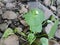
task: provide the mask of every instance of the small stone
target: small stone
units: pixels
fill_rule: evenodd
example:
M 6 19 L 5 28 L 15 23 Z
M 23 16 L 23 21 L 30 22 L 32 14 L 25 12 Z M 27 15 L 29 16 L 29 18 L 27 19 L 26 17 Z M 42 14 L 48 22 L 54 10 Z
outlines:
M 57 2 L 57 5 L 60 5 L 60 0 L 55 1 Z
M 3 7 L 4 5 L 1 1 L 0 3 L 0 7 Z
M 3 23 L 2 16 L 0 14 L 0 24 Z
M 48 35 L 53 25 L 53 23 L 48 24 L 45 28 L 45 31 Z
M 21 13 L 27 13 L 28 12 L 27 8 L 23 7 L 25 6 L 23 4 L 21 7 L 21 10 L 18 11 Z
M 1 31 L 6 31 L 4 30 L 8 28 L 8 24 L 6 23 L 2 23 L 1 25 L 0 23 L 0 27 Z
M 12 35 L 7 38 L 6 39 L 2 38 L 1 37 L 0 44 L 1 45 L 19 45 L 18 36 L 14 35 Z
M 0 40 L 0 45 L 6 45 L 2 42 L 4 42 L 4 39 L 2 37 Z
M 0 39 L 2 37 L 2 33 L 0 31 Z
M 13 9 L 15 6 L 15 4 L 11 3 L 7 3 L 6 6 L 7 9 Z
M 6 39 L 5 39 L 4 43 L 7 45 L 19 45 L 18 37 L 16 35 L 12 35 L 10 36 Z
M 8 21 L 7 22 L 8 25 L 12 23 L 12 21 L 10 20 Z
M 12 23 L 12 21 L 10 20 L 4 20 L 4 23 L 7 23 L 8 25 Z
M 13 2 L 16 0 L 3 0 L 4 3 L 8 3 Z
M 58 6 L 57 9 L 57 16 L 60 17 L 60 6 Z
M 2 0 L 0 0 L 1 3 Z
M 2 10 L 0 8 L 0 14 L 3 14 Z
M 57 41 L 53 40 L 49 40 L 49 45 L 60 45 Z
M 60 23 L 59 21 L 58 28 L 59 30 L 60 28 Z
M 0 9 L 4 12 L 2 13 L 6 12 L 6 8 L 4 7 Z
M 19 0 L 22 1 L 30 1 L 28 0 Z
M 55 34 L 56 37 L 59 38 L 60 38 L 60 29 L 58 29 Z
M 9 19 L 13 19 L 17 18 L 17 14 L 12 11 L 6 11 L 2 16 L 3 19 L 6 19 L 4 18 Z
M 50 6 L 50 8 L 54 11 L 56 11 L 56 7 L 54 6 Z
M 19 21 L 25 26 L 28 26 L 28 24 L 23 20 Z
M 51 2 L 51 0 L 44 0 L 43 2 L 46 6 L 50 6 Z

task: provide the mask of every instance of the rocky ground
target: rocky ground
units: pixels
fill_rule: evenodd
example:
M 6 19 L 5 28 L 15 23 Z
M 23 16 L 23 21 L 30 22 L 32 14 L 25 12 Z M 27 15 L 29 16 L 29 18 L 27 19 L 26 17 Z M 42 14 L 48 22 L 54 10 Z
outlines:
M 51 0 L 0 0 L 0 45 L 23 45 L 24 42 L 24 45 L 27 45 L 26 43 L 27 43 L 27 40 L 24 39 L 23 36 L 19 35 L 19 34 L 14 34 L 14 35 L 9 36 L 7 39 L 4 40 L 4 39 L 2 39 L 2 37 L 5 31 L 7 28 L 11 28 L 11 29 L 18 28 L 19 29 L 19 31 L 22 31 L 26 33 L 29 33 L 27 32 L 29 28 L 28 28 L 28 25 L 26 23 L 25 20 L 24 20 L 23 15 L 24 13 L 27 13 L 29 11 L 29 9 L 32 9 L 32 8 L 39 8 L 39 9 L 42 9 L 44 11 L 44 14 L 45 14 L 45 18 L 48 19 L 51 15 L 54 15 L 56 17 L 60 19 L 60 0 L 53 0 L 51 1 Z M 55 40 L 51 40 L 49 41 L 49 45 L 60 45 L 60 22 L 59 22 L 58 28 L 55 34 Z M 50 27 L 51 25 L 49 25 L 46 27 L 46 30 L 50 29 L 48 27 Z M 60 20 L 59 20 L 60 21 Z M 47 33 L 48 33 L 48 32 Z

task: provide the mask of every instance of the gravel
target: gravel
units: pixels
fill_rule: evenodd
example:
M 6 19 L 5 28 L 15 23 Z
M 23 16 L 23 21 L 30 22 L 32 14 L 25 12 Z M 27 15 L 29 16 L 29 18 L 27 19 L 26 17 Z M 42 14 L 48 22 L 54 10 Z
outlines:
M 56 7 L 51 5 L 50 8 L 54 11 L 58 10 L 56 8 Z
M 51 0 L 44 0 L 43 2 L 46 6 L 50 6 L 51 2 Z
M 28 24 L 23 20 L 19 21 L 25 26 L 28 26 Z
M 57 41 L 53 40 L 49 40 L 49 45 L 60 45 Z
M 21 5 L 21 10 L 18 11 L 23 14 L 24 14 L 28 12 L 27 7 L 26 9 L 24 5 Z
M 60 17 L 60 6 L 58 6 L 57 9 L 57 16 Z
M 2 0 L 2 2 L 7 3 L 14 2 L 16 0 Z
M 14 35 L 12 35 L 7 38 L 6 39 L 2 38 L 1 37 L 0 44 L 1 45 L 19 45 L 18 36 Z
M 0 3 L 0 7 L 1 9 L 4 5 L 1 1 Z
M 60 5 L 60 0 L 57 0 L 57 5 Z
M 2 15 L 3 19 L 13 19 L 17 18 L 17 14 L 15 12 L 11 11 L 7 11 Z
M 15 4 L 13 3 L 7 3 L 6 6 L 7 9 L 11 9 L 15 8 Z
M 53 23 L 48 24 L 45 28 L 45 31 L 48 35 L 53 25 Z
M 0 8 L 0 14 L 3 14 L 2 10 Z
M 1 25 L 0 23 L 0 27 L 1 31 L 5 31 L 8 27 L 8 24 L 6 23 L 2 23 Z
M 1 38 L 3 34 L 0 32 L 0 38 Z
M 55 36 L 58 38 L 60 38 L 60 29 L 56 31 Z

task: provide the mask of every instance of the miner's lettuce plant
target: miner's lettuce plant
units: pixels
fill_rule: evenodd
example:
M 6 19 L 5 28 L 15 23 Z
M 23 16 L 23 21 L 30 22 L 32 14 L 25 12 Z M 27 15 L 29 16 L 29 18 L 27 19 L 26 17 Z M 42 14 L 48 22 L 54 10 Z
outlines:
M 28 38 L 27 36 L 29 42 L 31 43 L 29 44 L 32 44 L 36 38 L 36 36 L 34 34 L 40 33 L 42 30 L 42 23 L 45 19 L 45 17 L 43 11 L 39 9 L 33 9 L 28 12 L 28 13 L 24 15 L 26 23 L 30 26 L 30 31 L 33 33 L 28 34 Z
M 42 11 L 38 9 L 34 9 L 30 10 L 27 14 L 24 15 L 26 22 L 30 27 L 30 31 L 34 33 L 40 33 L 42 30 L 42 22 L 43 22 L 45 18 L 43 17 L 45 17 L 43 11 Z
M 35 34 L 43 32 L 42 31 L 42 24 L 44 20 L 46 23 L 44 13 L 42 10 L 38 9 L 31 9 L 28 13 L 24 15 L 25 20 L 28 25 L 29 25 L 30 29 L 31 32 L 29 33 L 27 39 L 28 37 L 28 41 L 30 42 L 31 45 L 33 43 L 36 38 Z M 53 15 L 51 19 L 49 22 L 55 21 L 54 25 L 52 27 L 50 32 L 48 33 L 50 34 L 47 34 L 49 38 L 47 40 L 47 38 L 43 37 L 45 38 L 42 37 L 40 40 L 40 44 L 37 45 L 48 45 L 48 40 L 49 39 L 53 38 L 57 28 L 58 23 L 58 19 L 55 19 L 55 17 Z

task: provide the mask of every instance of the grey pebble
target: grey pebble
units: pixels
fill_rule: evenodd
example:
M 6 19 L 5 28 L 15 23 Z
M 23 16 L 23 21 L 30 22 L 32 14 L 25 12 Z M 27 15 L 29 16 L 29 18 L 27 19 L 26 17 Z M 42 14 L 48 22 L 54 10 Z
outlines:
M 60 45 L 57 41 L 53 40 L 49 40 L 49 45 Z
M 1 38 L 3 34 L 0 32 L 0 38 Z
M 7 9 L 11 9 L 15 8 L 15 4 L 11 3 L 7 3 L 6 6 Z
M 8 28 L 8 24 L 6 23 L 2 23 L 1 25 L 0 23 L 0 27 L 1 31 L 6 31 L 4 30 Z
M 26 20 L 20 20 L 20 21 L 24 26 L 28 26 L 28 24 L 24 21 Z
M 55 34 L 56 37 L 59 38 L 60 38 L 60 29 L 58 29 Z
M 28 12 L 27 8 L 25 8 L 25 5 L 21 5 L 21 10 L 19 10 L 19 13 L 23 13 L 23 14 Z
M 0 7 L 1 9 L 4 5 L 1 1 L 0 3 Z
M 50 6 L 51 2 L 51 0 L 44 0 L 43 2 L 46 6 Z
M 51 5 L 50 8 L 54 11 L 56 11 L 56 7 Z
M 2 0 L 2 2 L 7 3 L 9 3 L 14 1 L 16 0 Z
M 12 35 L 7 38 L 6 39 L 2 38 L 0 40 L 0 45 L 19 45 L 18 36 L 14 35 Z
M 45 31 L 48 35 L 54 23 L 53 22 L 49 24 L 45 27 Z
M 58 6 L 57 9 L 57 16 L 60 17 L 60 6 Z
M 14 12 L 12 11 L 6 11 L 2 16 L 3 19 L 7 18 L 8 19 L 13 19 L 17 18 L 18 15 Z
M 0 8 L 0 14 L 3 14 L 3 12 Z
M 60 0 L 55 1 L 57 2 L 57 5 L 60 5 Z

